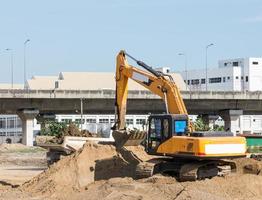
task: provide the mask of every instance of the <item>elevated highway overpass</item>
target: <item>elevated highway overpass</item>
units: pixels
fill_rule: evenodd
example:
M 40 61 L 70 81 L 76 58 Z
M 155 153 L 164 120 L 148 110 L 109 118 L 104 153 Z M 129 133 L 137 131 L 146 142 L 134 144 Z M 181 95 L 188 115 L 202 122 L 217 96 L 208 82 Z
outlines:
M 74 114 L 80 110 L 80 99 L 83 99 L 83 108 L 85 114 L 110 114 L 114 113 L 114 106 L 115 90 L 84 90 L 80 91 L 74 90 L 32 90 L 28 91 L 22 90 L 0 90 L 0 114 L 15 114 L 20 109 L 38 109 L 40 113 L 69 114 Z M 243 114 L 262 114 L 262 92 L 231 92 L 197 91 L 181 91 L 182 95 L 189 113 L 190 114 L 219 114 L 221 110 L 243 110 Z M 128 97 L 128 103 L 127 112 L 130 114 L 137 114 L 160 113 L 165 112 L 165 107 L 163 101 L 157 96 L 148 91 L 130 91 Z
M 81 106 L 81 98 L 83 103 L 83 114 L 110 114 L 114 113 L 114 106 L 115 90 L 29 90 L 0 90 L 0 114 L 18 114 L 22 121 L 23 125 L 23 144 L 32 145 L 32 123 L 34 118 L 43 116 L 47 114 L 75 114 L 80 112 Z M 236 122 L 239 116 L 243 114 L 262 114 L 262 92 L 239 92 L 189 91 L 181 91 L 182 95 L 189 113 L 190 114 L 200 114 L 204 116 L 213 115 L 219 115 L 225 120 L 225 128 L 235 132 L 231 128 L 231 124 Z M 128 105 L 127 110 L 128 114 L 137 114 L 160 113 L 165 112 L 165 106 L 162 100 L 157 96 L 148 91 L 129 91 L 128 100 Z

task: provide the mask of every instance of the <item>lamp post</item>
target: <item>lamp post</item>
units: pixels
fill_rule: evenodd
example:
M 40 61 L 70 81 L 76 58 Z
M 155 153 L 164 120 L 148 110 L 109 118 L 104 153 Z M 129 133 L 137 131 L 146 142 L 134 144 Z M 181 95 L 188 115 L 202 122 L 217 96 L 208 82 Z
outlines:
M 11 87 L 13 90 L 13 50 L 9 48 L 7 48 L 6 51 L 10 51 L 10 60 L 11 74 Z
M 208 88 L 207 89 L 208 79 L 208 74 L 207 76 L 208 70 L 208 66 L 207 62 L 208 58 L 207 60 L 208 53 L 207 55 L 208 51 L 208 48 L 214 45 L 215 44 L 211 43 L 207 45 L 206 48 L 206 71 L 205 69 L 206 73 L 205 76 L 206 74 L 205 84 L 206 82 L 206 92 Z
M 187 69 L 187 57 L 186 53 L 180 53 L 177 55 L 182 56 L 184 56 L 184 63 L 185 67 L 184 65 L 185 69 L 185 73 L 186 87 L 186 91 L 188 87 L 188 76 L 187 72 L 188 74 Z
M 81 119 L 81 132 L 83 129 L 83 98 L 81 98 L 80 101 L 80 105 Z
M 24 90 L 26 86 L 26 47 L 27 43 L 31 40 L 30 39 L 26 39 L 28 40 L 25 40 L 24 45 Z

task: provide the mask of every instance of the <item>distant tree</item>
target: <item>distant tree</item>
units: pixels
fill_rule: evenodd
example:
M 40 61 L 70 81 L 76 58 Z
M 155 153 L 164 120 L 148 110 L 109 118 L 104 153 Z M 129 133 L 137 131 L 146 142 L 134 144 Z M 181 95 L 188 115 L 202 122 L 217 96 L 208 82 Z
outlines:
M 196 121 L 194 122 L 194 126 L 196 131 L 209 131 L 210 129 L 210 127 L 204 123 L 203 119 L 201 117 L 197 117 Z
M 198 116 L 195 122 L 194 121 L 194 126 L 196 131 L 224 131 L 224 126 L 221 126 L 214 124 L 213 128 L 211 128 L 206 124 L 204 122 L 202 118 Z
M 41 135 L 56 136 L 60 136 L 62 133 L 62 129 L 63 131 L 66 127 L 67 126 L 66 123 L 53 121 L 49 121 L 47 122 L 48 126 L 41 130 Z
M 215 131 L 225 131 L 224 128 L 224 126 L 220 126 L 216 124 L 215 123 L 212 130 Z

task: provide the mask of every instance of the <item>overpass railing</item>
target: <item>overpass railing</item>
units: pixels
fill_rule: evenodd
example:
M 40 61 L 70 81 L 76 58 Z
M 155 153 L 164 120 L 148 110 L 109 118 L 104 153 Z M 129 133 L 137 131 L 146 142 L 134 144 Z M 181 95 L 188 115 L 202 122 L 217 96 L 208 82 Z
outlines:
M 61 99 L 68 98 L 75 99 L 84 98 L 111 98 L 111 99 L 115 98 L 115 90 L 106 89 L 96 90 L 54 90 L 40 90 L 18 89 L 0 89 L 0 98 L 63 98 Z M 242 92 L 234 91 L 180 91 L 184 99 L 237 99 L 262 100 L 262 91 L 257 91 L 253 92 L 247 91 Z M 128 98 L 147 99 L 159 99 L 159 97 L 153 94 L 149 91 L 143 90 L 130 90 L 128 94 Z

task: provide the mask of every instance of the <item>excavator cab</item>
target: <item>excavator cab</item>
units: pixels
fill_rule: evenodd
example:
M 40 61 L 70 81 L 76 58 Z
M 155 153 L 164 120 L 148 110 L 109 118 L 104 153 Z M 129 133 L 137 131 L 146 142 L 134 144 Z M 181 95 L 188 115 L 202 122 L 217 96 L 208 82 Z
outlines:
M 188 117 L 187 115 L 177 114 L 162 114 L 160 115 L 150 115 L 148 121 L 148 130 L 146 146 L 146 151 L 150 154 L 155 154 L 160 144 L 161 144 L 170 138 L 174 136 L 184 136 L 188 135 Z

